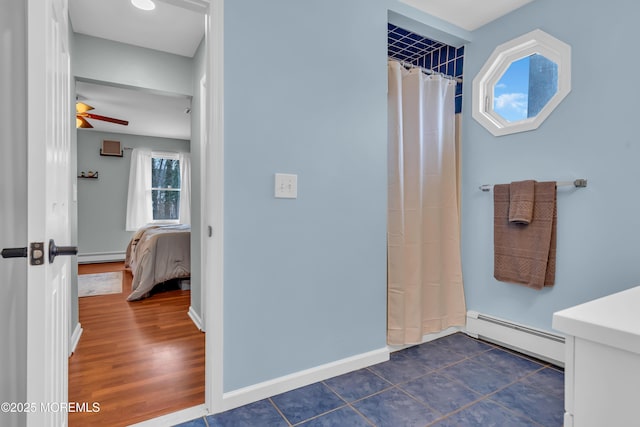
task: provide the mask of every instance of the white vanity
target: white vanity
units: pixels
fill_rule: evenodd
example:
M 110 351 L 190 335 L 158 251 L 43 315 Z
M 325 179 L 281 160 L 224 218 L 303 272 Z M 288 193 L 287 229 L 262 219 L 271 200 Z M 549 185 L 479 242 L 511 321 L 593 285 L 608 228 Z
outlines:
M 554 313 L 553 328 L 566 334 L 565 363 L 565 410 L 564 427 L 640 426 L 640 286 Z

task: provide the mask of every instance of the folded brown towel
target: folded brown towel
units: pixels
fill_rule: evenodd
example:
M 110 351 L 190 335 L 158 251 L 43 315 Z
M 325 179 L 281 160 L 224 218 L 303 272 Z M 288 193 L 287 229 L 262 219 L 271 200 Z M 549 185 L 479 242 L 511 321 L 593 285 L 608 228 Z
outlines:
M 531 180 L 512 182 L 509 187 L 509 223 L 529 224 L 533 220 L 534 200 L 534 195 L 535 181 Z
M 527 225 L 509 222 L 509 184 L 499 185 L 494 185 L 494 277 L 498 280 L 506 282 L 522 284 L 539 290 L 544 286 L 553 286 L 555 278 L 556 232 L 557 213 L 556 202 L 556 182 L 536 182 L 534 187 L 535 197 L 532 221 Z

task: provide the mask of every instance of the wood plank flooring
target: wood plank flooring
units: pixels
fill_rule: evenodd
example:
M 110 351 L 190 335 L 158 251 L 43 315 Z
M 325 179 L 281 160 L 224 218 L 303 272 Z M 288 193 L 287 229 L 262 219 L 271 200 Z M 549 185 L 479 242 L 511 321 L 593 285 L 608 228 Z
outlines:
M 126 302 L 126 296 L 130 293 L 132 276 L 121 263 L 112 263 L 79 265 L 79 274 L 89 274 L 114 271 L 123 271 L 123 293 L 79 298 L 79 317 L 83 332 L 76 350 L 69 360 L 69 402 L 100 403 L 100 411 L 92 413 L 86 412 L 69 413 L 69 423 L 70 427 L 91 426 L 124 426 L 204 403 L 205 353 L 205 335 L 197 329 L 187 314 L 190 303 L 190 291 L 172 290 L 157 293 L 150 298 L 134 302 Z

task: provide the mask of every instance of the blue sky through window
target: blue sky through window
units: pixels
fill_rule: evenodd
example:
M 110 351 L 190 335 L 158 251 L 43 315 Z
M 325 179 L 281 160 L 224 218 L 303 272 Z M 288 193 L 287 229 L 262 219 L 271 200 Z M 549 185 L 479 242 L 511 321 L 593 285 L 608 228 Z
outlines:
M 528 116 L 528 102 L 529 80 L 530 57 L 527 56 L 517 61 L 512 62 L 511 64 L 494 87 L 494 111 L 509 122 L 514 122 L 526 119 Z

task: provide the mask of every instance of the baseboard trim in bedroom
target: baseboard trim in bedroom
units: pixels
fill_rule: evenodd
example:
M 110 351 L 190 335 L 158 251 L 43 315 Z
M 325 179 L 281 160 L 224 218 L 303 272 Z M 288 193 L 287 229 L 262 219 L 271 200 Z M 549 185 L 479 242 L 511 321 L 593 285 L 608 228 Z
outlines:
M 100 253 L 84 253 L 78 254 L 78 263 L 81 264 L 97 263 L 104 262 L 111 262 L 124 261 L 126 256 L 126 252 L 102 252 Z
M 69 356 L 74 353 L 76 348 L 78 344 L 83 331 L 83 330 L 80 323 L 78 322 L 70 338 Z
M 385 347 L 380 349 L 350 357 L 291 374 L 229 392 L 223 393 L 222 406 L 222 411 L 232 409 L 311 384 L 389 360 L 389 349 Z
M 198 329 L 203 332 L 205 331 L 204 324 L 201 318 L 197 312 L 196 312 L 192 306 L 190 306 L 188 311 L 188 315 Z
M 135 424 L 129 425 L 129 427 L 170 427 L 199 418 L 209 415 L 204 404 L 189 408 L 171 413 Z

